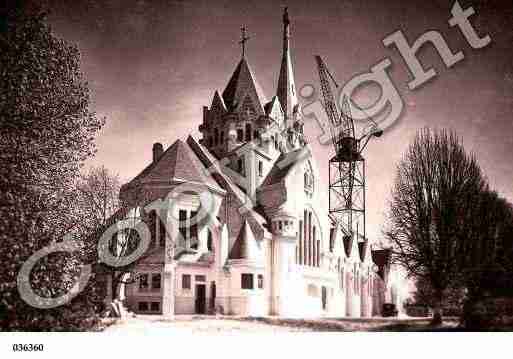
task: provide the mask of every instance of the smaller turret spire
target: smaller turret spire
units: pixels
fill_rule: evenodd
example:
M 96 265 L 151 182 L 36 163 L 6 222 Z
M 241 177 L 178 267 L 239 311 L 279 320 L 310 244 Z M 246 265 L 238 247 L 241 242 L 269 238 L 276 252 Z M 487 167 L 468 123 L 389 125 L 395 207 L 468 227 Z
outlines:
M 241 44 L 242 52 L 242 58 L 246 57 L 245 56 L 245 45 L 246 43 L 250 38 L 247 34 L 246 32 L 247 30 L 245 26 L 242 26 L 241 29 L 241 40 L 239 43 Z
M 290 22 L 288 12 L 288 7 L 284 7 L 283 20 L 283 24 L 284 28 L 283 35 L 283 53 L 288 52 L 289 47 L 290 31 Z

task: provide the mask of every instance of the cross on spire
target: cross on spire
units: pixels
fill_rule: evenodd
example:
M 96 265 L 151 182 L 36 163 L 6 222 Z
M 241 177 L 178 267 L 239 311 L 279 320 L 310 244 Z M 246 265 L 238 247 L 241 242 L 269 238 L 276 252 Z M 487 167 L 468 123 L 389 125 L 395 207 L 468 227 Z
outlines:
M 242 50 L 242 58 L 246 57 L 245 56 L 245 44 L 250 37 L 249 36 L 248 37 L 246 32 L 247 30 L 245 26 L 242 26 L 241 29 L 241 40 L 239 43 L 241 44 Z

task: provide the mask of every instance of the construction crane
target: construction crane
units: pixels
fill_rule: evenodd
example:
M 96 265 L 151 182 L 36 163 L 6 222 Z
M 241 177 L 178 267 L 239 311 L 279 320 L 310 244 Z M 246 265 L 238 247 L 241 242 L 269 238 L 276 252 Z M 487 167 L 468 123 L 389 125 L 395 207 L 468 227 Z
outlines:
M 368 117 L 371 126 L 356 137 L 354 121 L 351 115 L 351 101 L 344 95 L 341 102 L 340 112 L 335 101 L 330 82 L 334 85 L 338 92 L 339 87 L 320 56 L 316 56 L 324 107 L 329 120 L 330 134 L 335 151 L 335 155 L 329 160 L 329 215 L 333 225 L 339 227 L 343 232 L 345 239 L 354 239 L 358 241 L 366 239 L 365 178 L 365 161 L 362 153 L 371 138 L 381 136 L 382 132 L 372 118 Z

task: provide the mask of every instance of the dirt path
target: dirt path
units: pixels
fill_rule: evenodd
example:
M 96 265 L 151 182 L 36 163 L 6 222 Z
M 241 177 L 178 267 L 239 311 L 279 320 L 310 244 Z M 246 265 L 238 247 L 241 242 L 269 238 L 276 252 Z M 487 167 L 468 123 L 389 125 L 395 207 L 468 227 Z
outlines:
M 179 332 L 224 332 L 228 331 L 245 332 L 294 332 L 317 331 L 437 331 L 456 330 L 457 322 L 453 320 L 446 321 L 442 327 L 434 328 L 429 326 L 429 319 L 386 319 L 382 318 L 360 319 L 323 318 L 319 319 L 284 319 L 273 317 L 252 318 L 232 317 L 190 316 L 177 316 L 173 321 L 160 316 L 140 315 L 120 320 L 103 330 L 109 333 L 132 332 L 148 333 L 165 331 L 166 333 Z

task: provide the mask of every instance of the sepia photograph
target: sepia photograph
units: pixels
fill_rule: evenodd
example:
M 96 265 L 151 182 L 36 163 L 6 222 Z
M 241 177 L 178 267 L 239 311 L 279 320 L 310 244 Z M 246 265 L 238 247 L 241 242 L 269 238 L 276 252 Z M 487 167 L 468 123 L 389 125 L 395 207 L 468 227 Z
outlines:
M 505 348 L 513 323 L 513 3 L 509 0 L 305 0 L 283 1 L 261 0 L 5 0 L 0 3 L 0 345 L 0 356 L 10 358 L 29 351 L 34 356 L 102 355 L 137 357 L 147 354 L 145 346 L 160 351 L 183 343 L 173 355 L 207 356 L 219 351 L 238 358 L 248 351 L 272 350 L 267 355 L 387 355 L 386 347 L 404 348 L 390 357 L 466 355 L 442 351 L 486 343 L 476 333 L 491 332 Z

